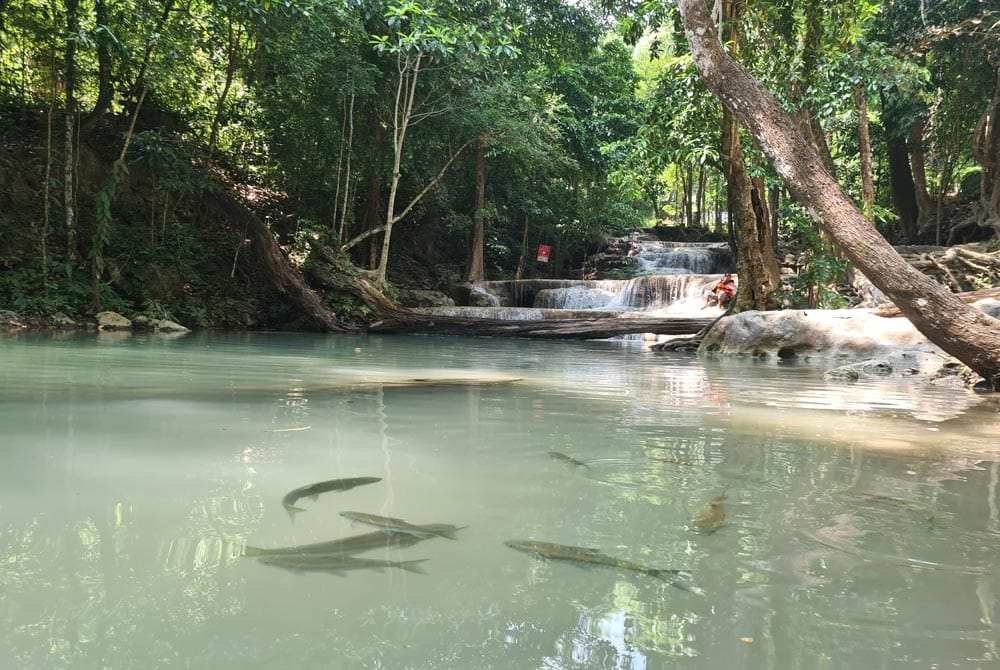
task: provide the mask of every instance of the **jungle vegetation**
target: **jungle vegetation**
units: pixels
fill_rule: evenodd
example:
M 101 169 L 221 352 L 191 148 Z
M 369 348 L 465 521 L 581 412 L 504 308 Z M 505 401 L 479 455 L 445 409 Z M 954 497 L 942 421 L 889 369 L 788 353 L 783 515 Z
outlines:
M 319 247 L 341 275 L 363 277 L 392 298 L 398 288 L 441 288 L 466 280 L 579 276 L 584 257 L 598 249 L 608 235 L 648 226 L 678 239 L 729 239 L 737 247 L 741 309 L 837 305 L 834 285 L 850 263 L 789 190 L 734 113 L 710 94 L 695 67 L 676 6 L 659 0 L 625 2 L 522 0 L 457 3 L 432 0 L 0 0 L 0 308 L 23 314 L 86 316 L 102 309 L 176 319 L 192 327 L 316 327 L 316 313 L 329 309 L 328 327 L 367 321 L 373 306 L 348 292 L 323 289 L 320 307 L 304 308 L 305 293 L 274 264 L 307 273 Z M 828 2 L 719 0 L 711 14 L 729 53 L 776 97 L 830 173 L 882 236 L 893 244 L 940 244 L 995 239 L 1000 228 L 1000 13 L 984 0 Z M 805 262 L 792 279 L 779 276 L 778 260 L 787 249 Z M 258 222 L 281 250 L 263 254 Z M 551 262 L 537 263 L 534 252 L 540 242 L 553 247 Z

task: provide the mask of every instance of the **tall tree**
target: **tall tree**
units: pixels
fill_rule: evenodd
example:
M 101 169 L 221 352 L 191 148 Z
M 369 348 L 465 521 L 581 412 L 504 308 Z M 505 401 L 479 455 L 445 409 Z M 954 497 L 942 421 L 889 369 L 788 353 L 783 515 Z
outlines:
M 724 52 L 704 0 L 678 0 L 685 31 L 696 64 L 709 89 L 735 114 L 757 141 L 788 188 L 858 268 L 898 306 L 904 315 L 930 340 L 980 374 L 993 390 L 1000 390 L 1000 321 L 968 305 L 907 263 L 878 233 L 830 174 L 815 151 L 804 148 L 805 141 L 797 127 L 773 96 L 741 66 Z

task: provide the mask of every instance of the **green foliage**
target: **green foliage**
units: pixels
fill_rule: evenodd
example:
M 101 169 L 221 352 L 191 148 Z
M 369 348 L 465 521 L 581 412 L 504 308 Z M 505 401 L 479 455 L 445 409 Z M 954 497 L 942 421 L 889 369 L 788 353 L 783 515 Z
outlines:
M 788 277 L 775 293 L 776 300 L 785 308 L 800 309 L 812 308 L 831 309 L 846 307 L 848 302 L 836 291 L 836 284 L 844 279 L 848 264 L 845 260 L 837 256 L 833 247 L 825 243 L 815 224 L 804 210 L 795 203 L 783 207 L 781 213 L 787 236 L 786 242 L 792 247 L 801 250 L 799 257 L 803 263 L 797 274 Z

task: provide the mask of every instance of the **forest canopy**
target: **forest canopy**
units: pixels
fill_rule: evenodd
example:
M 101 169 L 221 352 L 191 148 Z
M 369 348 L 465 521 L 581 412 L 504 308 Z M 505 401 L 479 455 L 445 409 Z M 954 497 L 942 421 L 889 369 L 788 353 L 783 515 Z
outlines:
M 286 326 L 300 316 L 249 249 L 246 221 L 233 216 L 225 198 L 234 198 L 268 226 L 290 261 L 301 266 L 315 244 L 340 250 L 347 265 L 370 274 L 381 287 L 439 288 L 465 280 L 584 276 L 583 260 L 611 235 L 650 225 L 677 239 L 730 239 L 743 248 L 763 244 L 761 258 L 738 256 L 766 273 L 784 247 L 807 260 L 797 279 L 758 299 L 788 305 L 823 304 L 844 264 L 747 137 L 699 81 L 675 8 L 669 3 L 529 2 L 391 2 L 356 0 L 0 0 L 0 307 L 26 313 L 85 315 L 101 308 L 173 317 L 194 326 L 241 327 Z M 782 102 L 837 179 L 886 238 L 895 244 L 942 244 L 995 238 L 1000 227 L 1000 16 L 982 1 L 821 2 L 716 2 L 716 16 L 732 54 Z M 327 305 L 345 320 L 365 320 L 365 305 L 345 296 L 326 295 Z M 534 262 L 539 243 L 553 248 L 549 264 Z M 750 243 L 741 221 L 768 235 Z

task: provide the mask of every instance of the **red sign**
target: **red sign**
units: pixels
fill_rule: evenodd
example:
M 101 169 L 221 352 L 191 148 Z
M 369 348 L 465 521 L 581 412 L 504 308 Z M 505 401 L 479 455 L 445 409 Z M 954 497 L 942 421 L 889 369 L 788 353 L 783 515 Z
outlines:
M 537 261 L 542 262 L 548 262 L 551 254 L 551 246 L 546 244 L 539 244 L 538 248 L 537 257 Z

